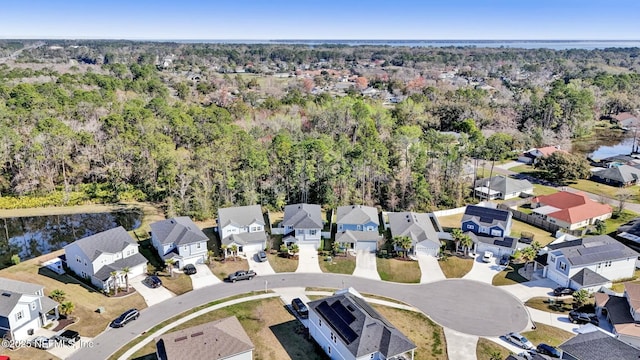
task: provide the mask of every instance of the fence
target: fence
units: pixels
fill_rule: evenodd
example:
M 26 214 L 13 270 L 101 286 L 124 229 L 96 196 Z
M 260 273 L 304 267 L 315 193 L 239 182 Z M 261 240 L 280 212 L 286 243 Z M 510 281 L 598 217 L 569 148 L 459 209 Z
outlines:
M 463 213 L 465 212 L 466 206 L 465 206 L 457 208 L 435 211 L 432 213 L 437 217 L 441 217 L 458 214 Z
M 498 207 L 500 209 L 510 211 L 512 214 L 514 219 L 518 220 L 552 233 L 556 233 L 558 230 L 562 230 L 563 233 L 569 234 L 580 237 L 584 235 L 584 230 L 571 230 L 565 229 L 558 225 L 545 220 L 535 215 L 528 214 L 514 209 L 505 204 L 499 204 Z

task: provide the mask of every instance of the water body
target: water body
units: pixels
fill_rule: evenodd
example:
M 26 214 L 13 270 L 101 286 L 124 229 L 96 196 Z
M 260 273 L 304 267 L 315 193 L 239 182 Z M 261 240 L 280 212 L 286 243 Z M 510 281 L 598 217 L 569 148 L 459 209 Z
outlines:
M 629 132 L 627 133 L 617 132 L 599 131 L 592 137 L 588 139 L 580 139 L 572 144 L 572 152 L 581 154 L 595 160 L 599 160 L 616 155 L 626 154 L 627 155 L 631 153 L 634 142 L 633 133 Z
M 74 241 L 118 226 L 122 226 L 129 231 L 137 228 L 141 225 L 142 213 L 134 211 L 123 211 L 110 213 L 95 213 L 8 218 L 0 219 L 0 269 L 9 266 L 11 255 L 18 254 L 22 261 L 55 251 Z

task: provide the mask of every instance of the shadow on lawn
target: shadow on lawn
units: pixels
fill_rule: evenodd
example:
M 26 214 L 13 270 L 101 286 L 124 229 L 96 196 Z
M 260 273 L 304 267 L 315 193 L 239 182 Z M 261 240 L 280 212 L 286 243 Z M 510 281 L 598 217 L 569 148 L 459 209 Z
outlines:
M 503 271 L 507 271 L 505 278 L 518 283 L 521 283 L 529 281 L 529 280 L 519 274 L 519 269 L 521 269 L 524 265 L 524 263 L 520 264 L 516 264 L 512 263 Z
M 276 337 L 291 359 L 329 360 L 330 359 L 317 344 L 308 334 L 308 330 L 297 320 L 292 320 L 276 325 L 270 326 L 270 329 Z
M 41 267 L 37 270 L 39 275 L 45 276 L 65 284 L 75 284 L 80 285 L 90 292 L 97 292 L 97 290 L 91 286 L 85 283 L 71 275 L 67 273 L 60 275 L 45 267 Z

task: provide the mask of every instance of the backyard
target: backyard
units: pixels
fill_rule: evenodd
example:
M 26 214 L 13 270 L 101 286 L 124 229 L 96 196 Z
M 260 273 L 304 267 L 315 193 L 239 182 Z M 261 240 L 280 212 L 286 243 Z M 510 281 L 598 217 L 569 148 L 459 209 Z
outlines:
M 382 280 L 403 283 L 420 283 L 421 271 L 418 262 L 413 260 L 397 258 L 386 258 L 376 257 L 377 269 L 379 275 Z

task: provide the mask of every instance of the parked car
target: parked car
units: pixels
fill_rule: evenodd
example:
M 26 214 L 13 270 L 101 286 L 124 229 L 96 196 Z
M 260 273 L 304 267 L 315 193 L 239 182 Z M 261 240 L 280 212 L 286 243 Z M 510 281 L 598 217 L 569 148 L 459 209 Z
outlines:
M 485 251 L 482 258 L 483 262 L 488 263 L 492 261 L 493 259 L 493 253 L 489 251 Z
M 571 295 L 576 291 L 572 289 L 567 287 L 558 287 L 553 290 L 554 296 L 562 296 Z
M 590 323 L 595 325 L 599 325 L 599 320 L 596 314 L 590 313 L 578 312 L 574 310 L 569 312 L 569 318 L 573 324 L 585 324 Z
M 78 332 L 73 330 L 66 330 L 60 334 L 53 337 L 53 340 L 67 345 L 72 345 L 79 341 L 80 341 L 80 336 Z
M 507 340 L 515 345 L 520 347 L 526 350 L 529 350 L 534 349 L 533 345 L 527 338 L 516 332 L 511 332 L 505 336 Z
M 226 281 L 232 282 L 234 283 L 239 280 L 250 280 L 257 275 L 253 270 L 241 270 L 231 274 L 226 278 Z
M 257 255 L 258 260 L 261 262 L 263 262 L 267 261 L 267 255 L 265 251 L 259 251 Z
M 117 318 L 116 319 L 112 321 L 111 326 L 115 328 L 123 327 L 125 325 L 131 321 L 135 320 L 139 317 L 140 313 L 137 309 L 133 308 L 126 311 Z
M 161 286 L 162 286 L 162 282 L 158 276 L 152 275 L 144 279 L 143 283 L 151 288 L 157 288 Z
M 537 346 L 536 350 L 538 354 L 546 355 L 553 358 L 561 358 L 562 356 L 562 351 L 552 346 L 547 344 L 542 343 Z
M 510 256 L 507 254 L 503 254 L 501 258 L 499 264 L 503 266 L 507 266 L 509 264 L 510 260 Z
M 43 336 L 37 336 L 29 341 L 29 346 L 32 347 L 46 350 L 53 346 L 53 342 L 50 338 Z
M 294 310 L 303 318 L 308 318 L 308 309 L 304 303 L 300 298 L 294 298 L 292 301 L 291 305 Z
M 188 264 L 183 267 L 183 272 L 188 275 L 192 275 L 197 273 L 197 270 L 194 264 Z

